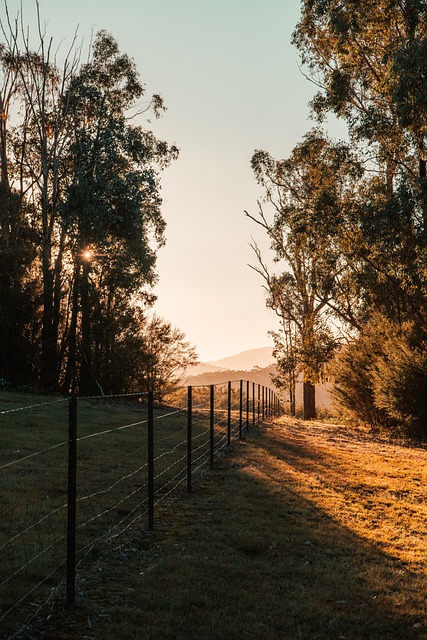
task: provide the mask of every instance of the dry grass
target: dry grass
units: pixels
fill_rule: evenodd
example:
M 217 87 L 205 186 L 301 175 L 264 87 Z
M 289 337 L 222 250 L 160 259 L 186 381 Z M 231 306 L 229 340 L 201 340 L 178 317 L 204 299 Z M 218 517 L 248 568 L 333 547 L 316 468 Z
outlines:
M 120 547 L 99 558 L 91 574 L 79 579 L 80 603 L 73 616 L 53 616 L 43 633 L 31 637 L 47 640 L 71 639 L 122 640 L 256 639 L 261 640 L 423 640 L 427 639 L 426 592 L 426 518 L 427 450 L 407 447 L 340 432 L 337 427 L 318 423 L 306 424 L 284 419 L 248 438 L 228 457 L 220 462 L 190 496 L 185 496 L 158 517 L 156 532 L 136 531 Z

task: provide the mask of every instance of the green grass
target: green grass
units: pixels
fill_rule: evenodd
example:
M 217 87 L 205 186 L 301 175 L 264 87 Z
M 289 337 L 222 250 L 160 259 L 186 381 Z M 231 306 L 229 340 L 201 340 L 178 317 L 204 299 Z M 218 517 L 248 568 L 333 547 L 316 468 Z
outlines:
M 8 632 L 24 620 L 26 600 L 19 601 L 42 581 L 44 586 L 36 589 L 29 599 L 36 605 L 45 601 L 52 588 L 61 583 L 65 575 L 67 513 L 68 417 L 68 402 L 52 398 L 2 392 L 0 396 L 0 490 L 1 494 L 0 519 L 1 582 L 6 581 L 0 589 L 0 629 Z M 125 536 L 129 527 L 145 526 L 147 521 L 147 410 L 136 401 L 103 399 L 99 400 L 78 400 L 77 492 L 77 556 L 80 567 L 100 550 L 93 546 L 94 540 L 100 545 L 112 544 L 112 540 Z M 185 479 L 186 433 L 187 420 L 183 412 L 168 416 L 166 410 L 158 409 L 155 414 L 154 439 L 156 501 L 163 498 L 176 484 Z M 206 417 L 195 421 L 194 436 L 207 441 Z M 12 607 L 11 615 L 1 618 Z
M 153 533 L 137 522 L 118 539 L 107 543 L 79 567 L 77 608 L 65 616 L 60 605 L 36 618 L 34 635 L 21 636 L 47 640 L 168 640 L 256 638 L 260 640 L 423 640 L 427 639 L 425 542 L 427 538 L 425 487 L 427 483 L 426 450 L 361 437 L 331 425 L 283 419 L 250 435 L 196 484 L 192 495 L 181 494 L 173 504 L 159 502 Z M 185 425 L 179 415 L 174 429 L 178 439 Z M 108 412 L 91 427 L 107 420 Z
M 425 450 L 354 437 L 329 426 L 282 421 L 241 443 L 230 456 L 218 463 L 192 494 L 177 501 L 174 508 L 160 514 L 155 533 L 136 532 L 123 548 L 104 559 L 99 557 L 96 567 L 102 583 L 87 580 L 88 597 L 76 611 L 76 622 L 61 636 L 53 624 L 43 639 L 85 637 L 101 640 L 142 640 L 239 639 L 244 638 L 302 640 L 419 640 L 427 638 L 425 541 L 426 531 L 425 485 L 427 472 Z

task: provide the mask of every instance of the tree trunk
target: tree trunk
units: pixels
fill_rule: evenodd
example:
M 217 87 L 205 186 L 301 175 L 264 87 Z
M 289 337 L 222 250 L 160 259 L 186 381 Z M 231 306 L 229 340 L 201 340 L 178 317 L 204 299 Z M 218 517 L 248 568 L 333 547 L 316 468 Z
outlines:
M 72 288 L 71 315 L 67 343 L 68 341 L 68 350 L 66 364 L 66 370 L 63 385 L 63 392 L 67 394 L 76 392 L 77 384 L 77 333 L 79 280 L 80 274 L 79 265 L 76 265 Z
M 315 391 L 315 385 L 309 382 L 305 381 L 303 383 L 303 419 L 307 420 L 316 419 Z
M 53 320 L 53 273 L 50 267 L 50 246 L 45 246 L 43 258 L 43 305 L 42 328 L 41 363 L 40 380 L 40 384 L 43 391 L 51 391 L 55 389 L 57 384 L 57 338 L 55 331 Z
M 96 385 L 93 374 L 93 365 L 91 329 L 91 308 L 89 290 L 89 260 L 83 263 L 80 292 L 81 294 L 81 350 L 80 376 L 80 392 L 85 395 L 90 395 L 99 391 Z
M 295 377 L 293 373 L 291 373 L 290 378 L 289 398 L 290 400 L 290 415 L 294 417 L 295 417 L 296 413 L 296 381 Z
M 427 179 L 427 163 L 425 158 L 424 141 L 423 137 L 421 137 L 418 142 L 419 162 L 419 175 L 421 186 L 422 207 L 423 215 L 423 228 L 424 238 L 427 242 L 427 185 L 426 187 Z

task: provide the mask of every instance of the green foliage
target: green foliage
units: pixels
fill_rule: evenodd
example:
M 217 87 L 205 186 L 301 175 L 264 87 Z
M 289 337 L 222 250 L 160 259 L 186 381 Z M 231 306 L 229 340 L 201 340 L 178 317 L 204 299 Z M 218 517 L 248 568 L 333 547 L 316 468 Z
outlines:
M 381 351 L 381 341 L 378 332 L 366 329 L 353 341 L 342 347 L 329 367 L 328 372 L 332 383 L 331 394 L 335 400 L 361 422 L 376 428 L 388 426 L 388 420 L 385 411 L 377 407 L 375 400 L 374 386 L 372 373 Z
M 376 316 L 363 329 L 358 338 L 341 349 L 329 371 L 333 379 L 332 394 L 338 402 L 349 410 L 361 421 L 375 427 L 381 427 L 394 433 L 402 433 L 423 438 L 427 438 L 427 412 L 425 401 L 427 394 L 427 350 L 425 341 L 418 336 L 414 325 L 410 323 L 399 325 L 381 316 Z
M 413 347 L 405 334 L 396 339 L 389 339 L 385 341 L 381 356 L 377 359 L 372 374 L 376 406 L 387 414 L 391 420 L 396 421 L 409 435 L 427 439 L 427 345 L 424 341 L 420 346 Z
M 128 337 L 135 328 L 136 308 L 153 304 L 152 287 L 156 281 L 156 251 L 165 241 L 165 221 L 161 212 L 160 171 L 178 156 L 178 149 L 157 138 L 141 124 L 145 113 L 159 116 L 164 109 L 162 98 L 156 94 L 144 104 L 145 90 L 133 60 L 121 52 L 113 36 L 102 30 L 95 36 L 87 63 L 81 64 L 78 50 L 71 48 L 61 70 L 51 56 L 51 43 L 46 47 L 46 36 L 40 31 L 38 53 L 31 50 L 23 29 L 10 32 L 8 41 L 0 46 L 0 103 L 3 107 L 0 122 L 0 265 L 6 276 L 0 284 L 0 376 L 15 384 L 27 383 L 44 389 L 96 393 L 102 388 L 119 392 L 139 368 L 135 365 L 121 375 L 117 369 L 131 359 L 125 349 L 142 347 Z M 12 108 L 16 114 L 14 127 L 10 126 L 8 114 Z M 112 370 L 118 375 L 114 382 Z

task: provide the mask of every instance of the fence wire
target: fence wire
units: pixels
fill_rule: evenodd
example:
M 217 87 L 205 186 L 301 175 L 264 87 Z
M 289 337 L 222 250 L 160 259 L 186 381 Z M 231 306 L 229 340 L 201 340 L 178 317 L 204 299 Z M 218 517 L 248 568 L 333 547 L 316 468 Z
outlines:
M 8 511 L 0 520 L 0 550 L 6 559 L 0 589 L 0 631 L 6 630 L 2 637 L 14 639 L 35 619 L 34 612 L 25 619 L 25 603 L 38 592 L 37 608 L 44 607 L 63 590 L 65 581 L 67 514 L 68 433 L 69 415 L 64 409 L 68 400 L 62 398 L 0 411 L 0 420 L 8 422 L 11 446 L 0 454 L 0 488 L 4 489 Z M 112 395 L 78 399 L 77 471 L 78 489 L 76 499 L 76 569 L 82 571 L 93 550 L 102 543 L 116 541 L 137 524 L 146 526 L 150 500 L 147 406 L 141 406 L 141 398 L 147 402 L 147 393 Z M 231 440 L 241 437 L 242 429 L 247 429 L 264 415 L 264 395 L 239 381 L 225 384 L 195 387 L 190 415 L 187 406 L 160 406 L 154 412 L 153 493 L 152 502 L 154 507 L 171 503 L 189 479 L 199 477 L 211 467 L 214 457 L 226 449 Z M 17 481 L 20 488 L 27 485 L 28 502 L 13 504 Z M 27 436 L 17 445 L 16 433 Z M 35 418 L 40 410 L 44 424 Z M 45 439 L 48 446 L 36 447 Z M 131 419 L 123 419 L 125 410 Z M 191 441 L 188 433 L 191 418 Z

